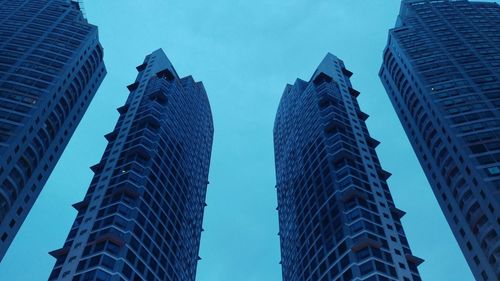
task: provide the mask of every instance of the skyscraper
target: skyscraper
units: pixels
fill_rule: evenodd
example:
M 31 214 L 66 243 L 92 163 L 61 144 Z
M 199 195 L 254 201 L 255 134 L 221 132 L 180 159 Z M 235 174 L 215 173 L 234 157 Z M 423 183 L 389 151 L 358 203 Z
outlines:
M 420 280 L 417 267 L 423 260 L 413 255 L 408 245 L 400 220 L 405 213 L 395 206 L 386 181 L 391 174 L 381 168 L 375 149 L 379 142 L 369 136 L 365 122 L 369 115 L 361 111 L 357 102 L 358 91 L 353 88 L 350 82 L 351 73 L 340 59 L 328 53 L 308 82 L 298 79 L 293 86 L 288 84 L 283 94 L 275 120 L 274 135 L 281 250 L 283 281 L 376 280 Z
M 380 77 L 450 226 L 477 280 L 500 280 L 500 111 L 500 6 L 496 3 L 457 1 L 422 1 L 403 1 L 396 27 L 390 30 L 388 44 L 384 52 L 384 60 L 380 73 Z
M 74 206 L 79 212 L 63 247 L 50 253 L 58 260 L 48 280 L 167 280 L 194 281 L 195 277 L 201 233 L 213 134 L 213 126 L 209 102 L 202 83 L 194 81 L 191 76 L 180 78 L 162 50 L 157 50 L 145 58 L 144 63 L 136 67 L 139 72 L 136 81 L 128 87 L 130 94 L 126 104 L 118 109 L 120 116 L 115 129 L 105 136 L 109 142 L 100 162 L 91 168 L 95 173 L 85 198 Z
M 60 0 L 39 0 L 35 1 L 23 0 L 0 0 L 0 201 L 0 262 L 39 194 L 90 103 L 106 73 L 103 61 L 103 51 L 98 40 L 97 28 L 86 21 L 81 12 L 78 3 Z

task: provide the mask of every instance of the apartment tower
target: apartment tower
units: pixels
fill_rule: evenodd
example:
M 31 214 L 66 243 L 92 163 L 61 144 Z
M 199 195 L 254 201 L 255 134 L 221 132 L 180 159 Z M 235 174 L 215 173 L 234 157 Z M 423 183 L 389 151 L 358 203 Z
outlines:
M 417 267 L 423 260 L 413 255 L 409 247 L 401 222 L 404 212 L 395 206 L 386 181 L 391 174 L 381 167 L 375 149 L 379 143 L 369 135 L 365 122 L 369 115 L 360 110 L 357 100 L 359 93 L 350 83 L 351 72 L 345 68 L 344 63 L 334 55 L 328 54 L 308 82 L 299 79 L 292 85 L 286 85 L 276 116 L 274 131 L 275 159 L 276 167 L 282 272 L 284 281 L 378 280 L 421 281 Z
M 49 280 L 105 280 L 109 281 L 128 280 L 165 280 L 194 281 L 196 272 L 204 209 L 213 134 L 213 126 L 210 106 L 203 84 L 195 81 L 191 76 L 180 78 L 161 48 L 147 56 L 142 64 L 137 67 L 138 73 L 136 81 L 128 86 L 130 93 L 125 105 L 118 109 L 120 116 L 114 130 L 105 136 L 109 142 L 99 163 L 91 167 L 95 173 L 87 193 L 83 200 L 73 205 L 78 213 L 64 245 L 51 253 L 57 260 Z
M 390 30 L 388 43 L 384 53 L 380 77 L 449 224 L 468 262 L 476 280 L 500 280 L 500 84 L 500 6 L 496 3 L 457 1 L 403 1 L 395 29 Z
M 70 1 L 56 0 L 0 0 L 0 242 L 0 262 L 29 212 L 89 105 L 106 73 L 103 61 L 103 51 L 98 39 L 97 28 L 89 23 L 83 16 L 78 3 Z

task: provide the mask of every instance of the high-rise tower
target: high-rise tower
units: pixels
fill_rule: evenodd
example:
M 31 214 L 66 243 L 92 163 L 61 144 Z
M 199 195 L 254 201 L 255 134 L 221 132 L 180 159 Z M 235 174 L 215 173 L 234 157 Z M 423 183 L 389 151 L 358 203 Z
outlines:
M 180 78 L 161 49 L 145 57 L 144 63 L 136 68 L 139 72 L 136 81 L 128 87 L 130 94 L 126 104 L 118 109 L 120 116 L 115 129 L 105 136 L 109 142 L 100 162 L 91 169 L 96 173 L 85 197 L 81 202 L 74 204 L 78 214 L 65 243 L 62 248 L 50 253 L 58 260 L 48 280 L 111 280 L 167 280 L 194 281 L 196 271 L 207 185 L 213 133 L 213 125 L 209 102 L 202 83 L 194 81 L 191 76 Z
M 39 194 L 90 103 L 106 72 L 103 60 L 103 52 L 98 40 L 97 28 L 86 21 L 81 12 L 78 3 L 61 0 L 0 0 L 0 201 L 0 262 Z
M 294 85 L 287 85 L 281 100 L 275 122 L 274 135 L 282 266 L 283 281 L 376 280 L 420 281 L 417 266 L 423 261 L 412 254 L 400 221 L 405 213 L 394 205 L 386 180 L 391 174 L 381 168 L 375 149 L 379 142 L 369 136 L 365 122 L 369 116 L 361 111 L 357 102 L 358 91 L 353 89 L 349 79 L 352 73 L 345 68 L 344 62 L 329 53 L 308 82 L 298 79 Z
M 382 81 L 449 224 L 477 280 L 500 280 L 500 93 L 500 6 L 496 3 L 457 1 L 422 1 L 403 1 L 396 27 L 389 32 L 389 38 L 380 75 Z

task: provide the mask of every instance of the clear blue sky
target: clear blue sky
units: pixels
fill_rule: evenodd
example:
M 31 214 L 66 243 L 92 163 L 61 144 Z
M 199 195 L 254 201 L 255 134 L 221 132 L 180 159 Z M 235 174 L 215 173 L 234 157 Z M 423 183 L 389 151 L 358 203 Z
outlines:
M 353 85 L 362 93 L 359 99 L 361 109 L 371 115 L 367 123 L 372 136 L 381 141 L 378 152 L 383 167 L 393 173 L 389 183 L 397 206 L 408 212 L 403 221 L 411 247 L 416 255 L 427 260 L 419 267 L 424 281 L 469 281 L 474 280 L 441 212 L 377 75 L 388 30 L 394 25 L 399 8 L 399 0 L 139 0 L 86 0 L 85 5 L 88 21 L 99 26 L 100 36 L 104 49 L 108 74 L 55 170 L 0 266 L 0 280 L 5 281 L 30 281 L 47 280 L 55 260 L 46 253 L 62 246 L 76 214 L 71 205 L 83 198 L 92 176 L 89 166 L 98 163 L 106 144 L 103 135 L 112 130 L 118 117 L 115 109 L 125 102 L 128 92 L 125 86 L 135 80 L 135 66 L 141 63 L 145 55 L 160 47 L 164 49 L 181 76 L 191 75 L 205 83 L 214 114 L 215 134 L 206 211 L 197 281 L 281 281 L 276 202 L 272 129 L 277 105 L 286 83 L 292 83 L 297 77 L 308 79 L 328 51 L 344 60 L 347 67 L 354 72 Z

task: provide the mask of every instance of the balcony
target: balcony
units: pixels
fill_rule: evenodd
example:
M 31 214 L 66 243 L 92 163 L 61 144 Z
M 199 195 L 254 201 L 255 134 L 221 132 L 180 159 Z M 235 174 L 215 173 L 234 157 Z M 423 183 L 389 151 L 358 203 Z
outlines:
M 361 111 L 357 111 L 357 116 L 361 119 L 359 120 L 366 121 L 368 119 L 369 115 Z
M 141 140 L 141 142 L 136 143 L 131 146 L 130 148 L 125 148 L 127 149 L 123 151 L 123 155 L 126 155 L 130 157 L 138 156 L 142 163 L 143 162 L 150 160 L 153 153 L 153 151 L 147 146 L 152 146 L 152 143 L 148 140 Z
M 88 206 L 90 202 L 90 199 L 83 199 L 85 200 L 76 203 L 72 205 L 78 212 L 80 212 L 86 209 Z
M 49 252 L 50 255 L 57 259 L 62 256 L 67 255 L 70 249 L 70 247 L 69 246 L 65 246 L 65 247 Z
M 110 142 L 114 141 L 118 135 L 118 131 L 115 130 L 115 131 L 109 133 L 104 136 L 107 141 Z
M 349 151 L 343 148 L 343 149 L 340 150 L 334 153 L 333 157 L 332 155 L 332 159 L 334 162 L 338 162 L 342 160 L 355 160 L 355 156 Z
M 108 241 L 120 247 L 122 247 L 125 245 L 125 241 L 117 231 L 112 231 L 97 237 L 95 241 L 88 244 L 98 243 Z
M 139 87 L 139 82 L 135 82 L 127 86 L 128 90 L 131 92 L 135 90 Z
M 362 199 L 366 201 L 367 197 L 366 193 L 353 186 L 352 186 L 343 191 L 341 197 L 343 202 L 348 202 L 353 199 L 356 198 Z
M 143 117 L 139 120 L 137 122 L 139 128 L 149 127 L 150 128 L 154 131 L 156 131 L 160 128 L 161 124 L 158 117 L 157 117 L 152 114 L 149 114 Z
M 325 126 L 325 130 L 324 128 L 325 133 L 329 135 L 342 131 L 346 128 L 346 125 L 340 121 L 336 119 L 332 119 L 334 120 L 330 120 Z
M 393 176 L 392 175 L 391 173 L 384 170 L 380 168 L 378 168 L 377 171 L 377 173 L 381 179 L 385 181 L 391 177 L 389 176 Z
M 165 69 L 163 70 L 156 73 L 156 74 L 158 78 L 162 78 L 168 81 L 172 81 L 176 78 L 175 77 L 169 69 Z
M 147 65 L 147 63 L 144 63 L 136 67 L 137 71 L 140 72 L 146 69 Z
M 348 89 L 350 94 L 354 97 L 357 98 L 360 94 L 360 92 L 356 90 L 351 87 L 349 87 L 349 89 Z
M 342 72 L 346 77 L 350 78 L 353 74 L 354 73 L 350 71 L 344 67 L 342 67 Z
M 127 112 L 129 108 L 129 105 L 127 104 L 122 106 L 118 108 L 117 107 L 117 111 L 121 114 L 123 114 Z
M 371 148 L 376 148 L 380 143 L 379 141 L 375 139 L 370 136 L 369 135 L 366 139 L 366 140 L 368 144 Z
M 333 78 L 329 76 L 322 72 L 320 74 L 316 76 L 316 77 L 313 81 L 313 82 L 315 85 L 319 85 L 325 83 L 325 82 L 328 83 L 332 82 Z
M 118 196 L 122 194 L 126 194 L 129 197 L 134 198 L 134 199 L 139 197 L 140 193 L 140 191 L 138 187 L 136 185 L 129 181 L 125 181 L 118 185 L 113 192 L 113 196 Z
M 406 216 L 406 212 L 395 207 L 391 207 L 390 211 L 394 218 L 398 219 L 399 221 L 405 214 Z
M 408 262 L 414 264 L 416 266 L 417 266 L 423 263 L 424 261 L 424 260 L 411 254 L 406 254 L 405 256 Z
M 96 174 L 102 171 L 103 167 L 104 167 L 104 163 L 100 162 L 100 163 L 94 165 L 89 168 Z
M 356 239 L 358 240 L 352 245 L 351 249 L 353 252 L 357 252 L 363 249 L 368 247 L 375 248 L 381 248 L 382 245 L 381 242 L 374 240 L 368 237 L 361 237 L 360 239 Z
M 161 105 L 166 105 L 168 99 L 166 94 L 161 90 L 157 90 L 159 91 L 156 91 L 150 95 L 150 99 L 157 102 Z

